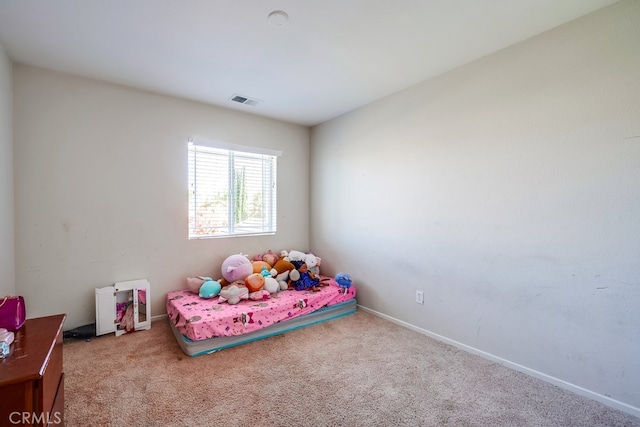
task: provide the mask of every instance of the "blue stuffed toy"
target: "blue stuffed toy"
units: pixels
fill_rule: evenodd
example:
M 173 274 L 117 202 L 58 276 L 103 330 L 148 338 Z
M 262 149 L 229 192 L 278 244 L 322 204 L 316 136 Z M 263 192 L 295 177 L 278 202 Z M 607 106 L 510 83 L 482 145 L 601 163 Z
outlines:
M 208 277 L 204 277 L 204 282 L 201 286 L 199 292 L 199 297 L 207 299 L 212 298 L 216 296 L 220 293 L 222 287 L 219 281 L 214 281 Z
M 340 272 L 336 274 L 335 279 L 341 289 L 342 293 L 347 293 L 348 289 L 350 288 L 352 284 L 352 280 L 349 274 Z

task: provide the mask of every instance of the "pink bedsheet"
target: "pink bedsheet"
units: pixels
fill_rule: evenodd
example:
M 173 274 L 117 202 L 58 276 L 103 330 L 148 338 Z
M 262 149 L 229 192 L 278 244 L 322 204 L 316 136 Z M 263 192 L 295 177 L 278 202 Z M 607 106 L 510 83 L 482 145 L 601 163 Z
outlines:
M 269 299 L 261 301 L 244 300 L 235 305 L 231 305 L 226 302 L 219 303 L 218 298 L 204 299 L 186 289 L 169 292 L 167 296 L 166 308 L 169 317 L 181 334 L 195 341 L 216 337 L 239 335 L 261 329 L 278 322 L 313 312 L 324 307 L 341 303 L 356 298 L 356 288 L 352 285 L 345 294 L 332 277 L 328 281 L 328 286 L 321 287 L 319 292 L 288 290 L 271 295 Z

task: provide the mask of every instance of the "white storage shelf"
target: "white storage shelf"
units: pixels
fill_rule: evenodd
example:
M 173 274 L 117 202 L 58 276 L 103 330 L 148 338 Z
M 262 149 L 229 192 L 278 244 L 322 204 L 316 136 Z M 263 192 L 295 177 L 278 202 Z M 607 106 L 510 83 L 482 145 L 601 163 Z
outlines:
M 150 304 L 150 283 L 145 279 L 140 279 L 131 281 L 117 282 L 114 285 L 96 289 L 96 336 L 114 332 L 117 336 L 133 331 L 149 329 L 151 325 Z

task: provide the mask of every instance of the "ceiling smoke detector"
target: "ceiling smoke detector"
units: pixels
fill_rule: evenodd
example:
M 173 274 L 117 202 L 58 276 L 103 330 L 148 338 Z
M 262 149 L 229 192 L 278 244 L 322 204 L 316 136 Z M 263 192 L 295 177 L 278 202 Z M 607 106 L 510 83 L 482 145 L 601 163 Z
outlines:
M 243 104 L 251 106 L 254 106 L 262 102 L 262 101 L 244 96 L 236 94 L 233 95 L 233 96 L 229 98 L 229 100 Z
M 271 25 L 278 28 L 285 26 L 287 23 L 289 18 L 287 12 L 277 10 L 272 12 L 268 15 L 267 19 L 270 25 Z

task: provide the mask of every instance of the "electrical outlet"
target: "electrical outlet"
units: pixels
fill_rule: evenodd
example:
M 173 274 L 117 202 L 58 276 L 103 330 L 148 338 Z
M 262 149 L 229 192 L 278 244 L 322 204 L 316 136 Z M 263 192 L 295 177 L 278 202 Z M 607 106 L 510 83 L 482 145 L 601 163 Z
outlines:
M 416 293 L 416 303 L 420 304 L 424 304 L 424 296 L 423 291 L 419 290 L 417 290 Z

